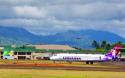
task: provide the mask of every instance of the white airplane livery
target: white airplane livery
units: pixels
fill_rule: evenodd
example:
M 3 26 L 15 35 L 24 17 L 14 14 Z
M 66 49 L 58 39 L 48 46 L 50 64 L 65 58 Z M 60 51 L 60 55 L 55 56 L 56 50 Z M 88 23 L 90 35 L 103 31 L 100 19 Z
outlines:
M 70 61 L 68 62 L 79 61 L 79 62 L 82 61 L 86 61 L 87 65 L 90 61 L 91 64 L 96 61 L 102 61 L 104 57 L 104 55 L 100 54 L 56 54 L 51 57 L 50 58 L 51 60 L 60 61 Z
M 54 54 L 51 58 L 50 56 L 50 60 L 57 61 L 66 61 L 71 62 L 76 61 L 81 62 L 79 61 L 83 62 L 86 62 L 86 64 L 90 64 L 88 63 L 93 64 L 93 62 L 100 62 L 112 60 L 115 60 L 119 58 L 120 52 L 121 47 L 117 46 L 116 46 L 112 49 L 111 50 L 111 51 L 106 54 Z

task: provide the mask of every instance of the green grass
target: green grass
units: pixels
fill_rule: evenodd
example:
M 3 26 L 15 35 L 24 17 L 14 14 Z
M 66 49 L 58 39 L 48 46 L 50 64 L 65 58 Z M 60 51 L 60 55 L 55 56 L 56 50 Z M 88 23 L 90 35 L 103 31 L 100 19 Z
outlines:
M 74 71 L 58 70 L 47 70 L 31 69 L 0 69 L 0 78 L 125 78 L 125 72 L 108 72 L 92 71 Z

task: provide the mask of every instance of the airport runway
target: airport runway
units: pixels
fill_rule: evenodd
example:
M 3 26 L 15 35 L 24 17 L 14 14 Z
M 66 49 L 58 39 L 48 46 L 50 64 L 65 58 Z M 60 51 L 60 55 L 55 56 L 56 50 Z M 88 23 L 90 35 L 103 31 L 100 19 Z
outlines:
M 92 65 L 86 66 L 82 65 L 84 66 L 66 66 L 62 64 L 35 64 L 37 63 L 33 64 L 7 64 L 9 65 L 5 64 L 0 65 L 0 69 L 32 69 L 47 70 L 67 70 L 82 71 L 108 71 L 121 72 L 125 72 L 125 63 L 123 62 L 118 63 L 120 62 L 106 62 L 108 63 L 99 64 L 100 66 L 101 67 L 97 66 L 97 67 Z

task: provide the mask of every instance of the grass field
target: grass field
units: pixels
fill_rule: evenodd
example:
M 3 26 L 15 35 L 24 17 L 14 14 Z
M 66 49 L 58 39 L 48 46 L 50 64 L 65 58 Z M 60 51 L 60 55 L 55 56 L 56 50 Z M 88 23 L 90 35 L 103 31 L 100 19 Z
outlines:
M 115 71 L 117 72 L 105 71 L 88 71 L 90 70 L 85 71 L 71 70 L 60 70 L 57 68 L 59 70 L 53 69 L 44 69 L 42 68 L 38 69 L 40 68 L 35 69 L 37 68 L 33 68 L 27 69 L 29 68 L 25 69 L 25 68 L 20 69 L 22 68 L 12 69 L 3 68 L 1 69 L 0 70 L 0 78 L 125 78 L 125 72 L 119 72 Z M 41 63 L 45 64 L 48 64 L 53 65 L 53 62 L 51 61 L 41 60 L 39 61 L 35 60 L 37 61 L 24 60 L 26 61 L 22 60 L 0 60 L 0 65 L 19 64 L 33 64 L 31 63 L 36 64 L 34 63 L 40 64 L 38 63 L 43 64 Z M 113 66 L 107 66 L 106 64 L 106 66 L 99 63 L 96 64 L 96 63 L 92 65 L 86 65 L 85 63 L 79 62 L 74 62 L 73 64 L 69 64 L 65 62 L 60 63 L 65 66 L 72 66 L 87 67 L 97 67 L 101 69 L 102 68 L 117 68 Z M 56 65 L 55 63 L 54 65 Z
M 75 71 L 59 70 L 47 70 L 31 69 L 0 69 L 0 78 L 125 78 L 125 72 L 103 72 L 101 71 L 102 72 L 98 71 Z

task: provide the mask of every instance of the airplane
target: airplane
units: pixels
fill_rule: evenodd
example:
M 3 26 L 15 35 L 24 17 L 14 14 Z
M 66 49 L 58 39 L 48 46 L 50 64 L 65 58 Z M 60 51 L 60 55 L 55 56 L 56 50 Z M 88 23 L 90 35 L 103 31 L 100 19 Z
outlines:
M 112 60 L 115 61 L 120 58 L 121 52 L 119 51 L 123 48 L 122 47 L 118 45 L 119 46 L 115 46 L 112 50 L 111 48 L 111 51 L 106 54 L 55 54 L 49 58 L 51 59 L 49 60 L 56 61 L 66 61 L 71 63 L 72 62 L 86 62 L 86 64 L 93 64 L 93 62 L 103 62 Z

